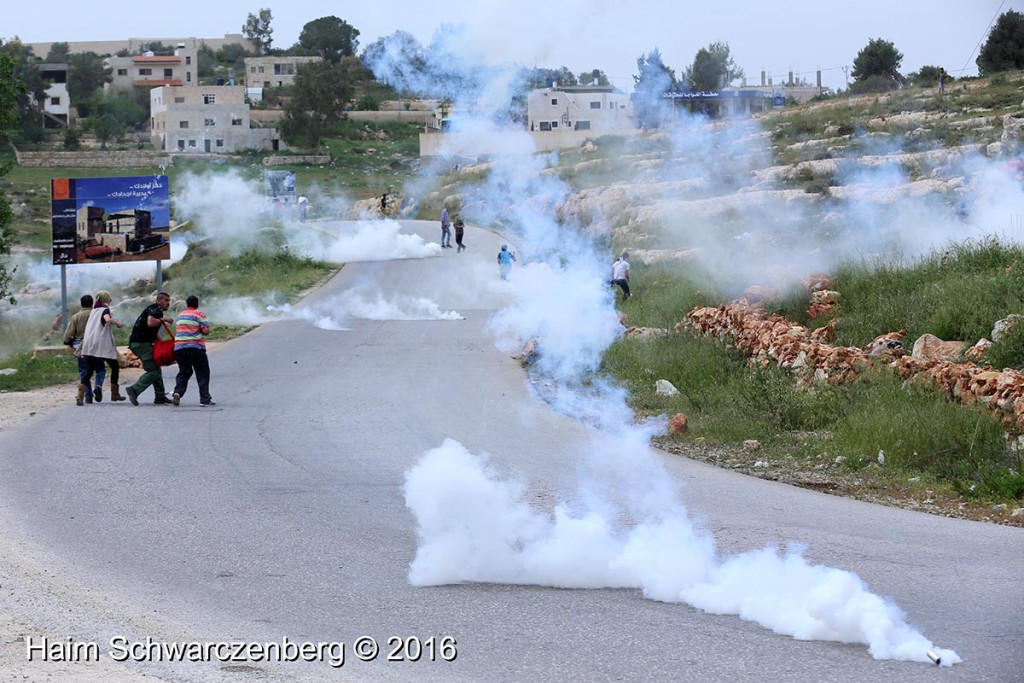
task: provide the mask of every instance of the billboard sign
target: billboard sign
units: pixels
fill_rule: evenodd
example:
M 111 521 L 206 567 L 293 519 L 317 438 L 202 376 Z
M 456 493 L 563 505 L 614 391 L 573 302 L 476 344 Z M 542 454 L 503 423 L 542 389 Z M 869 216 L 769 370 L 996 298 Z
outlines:
M 91 178 L 59 178 L 51 180 L 52 252 L 54 265 L 167 260 L 170 256 L 170 209 L 168 177 L 161 175 L 147 176 Z

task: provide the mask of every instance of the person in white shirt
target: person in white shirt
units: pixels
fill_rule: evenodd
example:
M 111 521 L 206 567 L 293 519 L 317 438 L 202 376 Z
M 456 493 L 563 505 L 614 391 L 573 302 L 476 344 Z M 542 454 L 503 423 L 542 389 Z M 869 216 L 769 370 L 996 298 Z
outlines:
M 618 285 L 621 289 L 623 293 L 623 299 L 625 300 L 631 297 L 629 283 L 630 265 L 627 259 L 629 255 L 627 251 L 623 251 L 619 257 L 613 264 L 611 268 L 611 279 L 608 285 Z

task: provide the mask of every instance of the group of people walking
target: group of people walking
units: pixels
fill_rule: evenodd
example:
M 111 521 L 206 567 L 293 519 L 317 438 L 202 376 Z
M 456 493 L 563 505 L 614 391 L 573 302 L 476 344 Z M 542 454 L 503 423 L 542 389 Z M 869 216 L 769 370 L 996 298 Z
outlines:
M 199 309 L 198 296 L 187 296 L 185 309 L 174 318 L 167 316 L 166 312 L 170 307 L 170 296 L 164 292 L 158 293 L 154 303 L 146 307 L 135 320 L 129 339 L 129 349 L 141 361 L 144 372 L 135 383 L 125 388 L 124 396 L 120 393 L 118 353 L 113 329 L 123 327 L 123 323 L 115 319 L 110 309 L 111 295 L 106 291 L 99 291 L 95 297 L 87 294 L 80 298 L 82 310 L 70 317 L 63 341 L 78 359 L 79 383 L 75 402 L 78 406 L 102 401 L 104 381 L 109 367 L 111 401 L 129 400 L 136 407 L 139 403 L 139 396 L 152 385 L 154 392 L 154 405 L 179 405 L 193 374 L 197 380 L 201 406 L 215 406 L 209 391 L 210 370 L 206 350 L 205 339 L 209 332 L 209 324 L 205 313 Z M 173 357 L 179 368 L 171 398 L 167 396 L 161 368 L 154 356 L 154 348 L 162 328 L 169 329 L 174 324 L 173 343 Z

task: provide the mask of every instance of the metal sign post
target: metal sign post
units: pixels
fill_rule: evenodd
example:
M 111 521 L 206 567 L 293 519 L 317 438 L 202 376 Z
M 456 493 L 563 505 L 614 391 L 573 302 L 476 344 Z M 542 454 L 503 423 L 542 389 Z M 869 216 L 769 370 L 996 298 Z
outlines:
M 66 265 L 62 264 L 60 266 L 61 290 L 61 310 L 60 315 L 61 325 L 60 329 L 63 331 L 66 327 L 67 323 L 67 315 L 68 307 L 66 273 Z

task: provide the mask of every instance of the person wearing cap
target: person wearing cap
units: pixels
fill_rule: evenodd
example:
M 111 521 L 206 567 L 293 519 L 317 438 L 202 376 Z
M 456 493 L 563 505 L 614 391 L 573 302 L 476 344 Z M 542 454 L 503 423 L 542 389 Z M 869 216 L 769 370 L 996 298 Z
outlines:
M 117 350 L 113 334 L 113 327 L 120 328 L 124 325 L 115 319 L 110 310 L 111 294 L 106 291 L 99 291 L 96 295 L 94 305 L 85 328 L 84 336 L 79 350 L 90 366 L 87 372 L 89 376 L 95 371 L 97 376 L 95 393 L 99 402 L 102 394 L 100 372 L 105 366 L 109 369 L 111 393 L 110 397 L 112 401 L 122 401 L 126 399 L 119 393 L 119 365 L 117 361 Z
M 618 285 L 621 289 L 623 293 L 623 300 L 629 299 L 631 295 L 629 285 L 630 269 L 630 265 L 628 261 L 628 251 L 623 251 L 616 261 L 613 264 L 611 268 L 611 278 L 609 282 L 610 286 Z
M 516 261 L 515 253 L 509 252 L 506 244 L 502 244 L 501 249 L 497 256 L 497 262 L 499 266 L 500 275 L 502 280 L 508 280 L 512 267 L 512 263 Z

